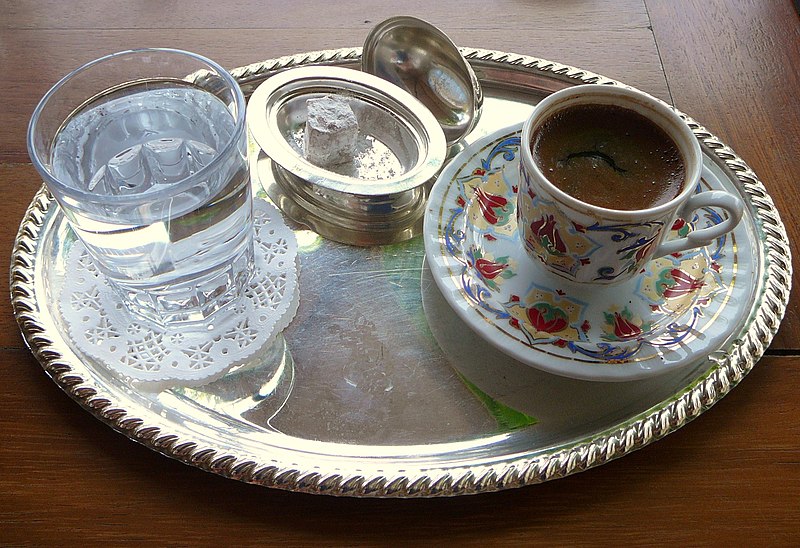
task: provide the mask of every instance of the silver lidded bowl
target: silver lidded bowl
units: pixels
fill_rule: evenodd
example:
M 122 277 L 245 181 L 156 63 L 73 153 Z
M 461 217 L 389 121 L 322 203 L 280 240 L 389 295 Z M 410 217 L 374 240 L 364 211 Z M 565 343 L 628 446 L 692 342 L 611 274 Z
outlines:
M 355 70 L 339 67 L 309 66 L 287 70 L 269 78 L 254 91 L 248 103 L 247 118 L 251 134 L 262 151 L 255 172 L 270 196 L 289 217 L 310 227 L 326 238 L 354 245 L 375 245 L 406 240 L 419 232 L 428 192 L 433 179 L 443 166 L 447 151 L 444 134 L 436 119 L 422 103 L 406 91 L 378 77 Z M 306 100 L 335 94 L 347 100 L 355 115 L 359 126 L 358 145 L 353 160 L 338 165 L 321 167 L 310 162 L 304 157 L 302 145 L 307 113 Z
M 395 84 L 414 95 L 434 114 L 444 131 L 448 146 L 454 145 L 466 136 L 475 126 L 479 119 L 483 102 L 482 90 L 474 71 L 455 45 L 446 34 L 433 25 L 423 20 L 408 16 L 399 16 L 387 19 L 374 27 L 364 42 L 362 57 L 362 71 L 379 77 Z

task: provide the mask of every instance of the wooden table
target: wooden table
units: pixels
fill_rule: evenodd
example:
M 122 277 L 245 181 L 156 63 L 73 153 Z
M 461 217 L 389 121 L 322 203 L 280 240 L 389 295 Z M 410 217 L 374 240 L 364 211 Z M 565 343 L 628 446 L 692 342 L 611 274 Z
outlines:
M 718 405 L 673 435 L 620 460 L 565 479 L 520 489 L 471 497 L 425 500 L 360 500 L 304 495 L 246 485 L 214 476 L 163 457 L 122 437 L 83 411 L 46 376 L 23 343 L 8 302 L 0 318 L 0 545 L 44 545 L 122 543 L 238 545 L 261 544 L 497 543 L 508 544 L 648 543 L 792 545 L 800 542 L 800 411 L 797 405 L 800 382 L 800 298 L 795 291 L 778 335 L 754 371 Z M 0 2 L 0 62 L 2 109 L 0 113 L 0 248 L 8 258 L 19 221 L 40 183 L 25 149 L 26 126 L 36 102 L 61 75 L 87 61 L 115 50 L 147 46 L 177 47 L 209 56 L 229 68 L 301 51 L 360 45 L 372 25 L 400 12 L 425 18 L 446 31 L 457 44 L 526 54 L 574 65 L 623 81 L 666 100 L 704 124 L 750 164 L 773 196 L 793 243 L 800 241 L 800 147 L 800 20 L 791 0 L 600 0 L 519 2 L 514 0 L 406 2 L 352 0 L 348 3 L 255 1 L 142 2 L 27 0 Z

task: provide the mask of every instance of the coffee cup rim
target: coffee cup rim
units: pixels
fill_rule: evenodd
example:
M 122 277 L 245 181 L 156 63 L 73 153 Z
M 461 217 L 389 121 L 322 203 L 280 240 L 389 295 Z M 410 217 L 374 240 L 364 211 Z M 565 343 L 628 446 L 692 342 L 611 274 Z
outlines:
M 702 171 L 702 152 L 698 141 L 691 129 L 675 110 L 666 103 L 644 92 L 620 85 L 606 84 L 582 84 L 560 90 L 548 96 L 538 103 L 523 125 L 521 137 L 521 146 L 522 162 L 537 176 L 553 197 L 573 208 L 612 218 L 627 218 L 643 216 L 659 215 L 677 207 L 693 193 Z M 673 198 L 667 202 L 650 208 L 629 210 L 606 208 L 583 201 L 561 190 L 548 179 L 534 160 L 530 144 L 535 122 L 542 121 L 555 112 L 567 107 L 582 104 L 613 105 L 630 108 L 646 116 L 666 132 L 676 144 L 684 160 L 686 172 L 682 190 Z

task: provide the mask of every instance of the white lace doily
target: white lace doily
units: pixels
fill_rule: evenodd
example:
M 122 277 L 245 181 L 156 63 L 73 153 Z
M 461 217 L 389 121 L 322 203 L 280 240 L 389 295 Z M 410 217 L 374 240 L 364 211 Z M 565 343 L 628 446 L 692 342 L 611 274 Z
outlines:
M 97 360 L 140 387 L 158 390 L 171 386 L 196 386 L 217 379 L 232 367 L 246 362 L 271 342 L 275 335 L 287 327 L 295 315 L 299 300 L 297 277 L 297 244 L 294 234 L 284 223 L 278 209 L 263 200 L 256 199 L 254 203 L 254 231 L 255 269 L 243 297 L 234 306 L 232 313 L 210 331 L 194 331 L 178 328 L 162 328 L 135 317 L 125 309 L 81 243 L 77 240 L 66 257 L 66 271 L 74 274 L 67 277 L 59 300 L 63 317 L 68 326 L 70 336 L 81 352 Z

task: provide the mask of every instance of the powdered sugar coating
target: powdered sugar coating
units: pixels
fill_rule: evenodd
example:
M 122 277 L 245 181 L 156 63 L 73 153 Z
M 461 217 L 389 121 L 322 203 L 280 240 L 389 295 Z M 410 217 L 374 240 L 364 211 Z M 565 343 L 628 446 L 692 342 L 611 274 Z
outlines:
M 327 95 L 322 97 L 306 100 L 307 114 L 303 144 L 303 151 L 307 160 L 319 166 L 326 166 L 338 164 L 353 160 L 358 132 L 358 124 L 355 115 L 346 98 L 334 95 Z

